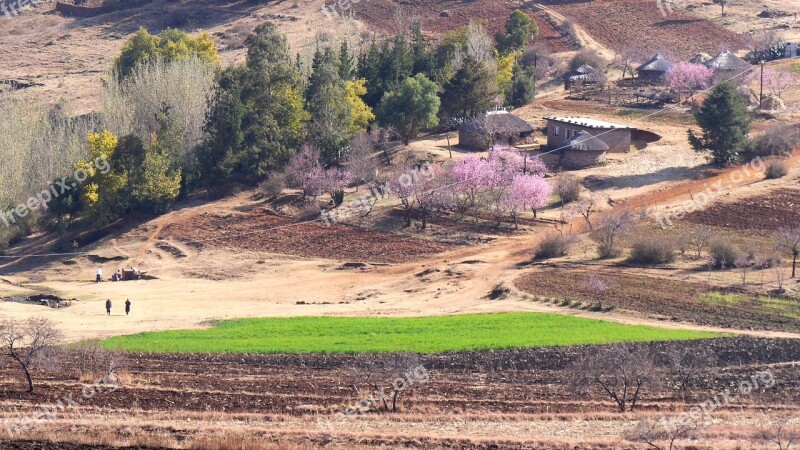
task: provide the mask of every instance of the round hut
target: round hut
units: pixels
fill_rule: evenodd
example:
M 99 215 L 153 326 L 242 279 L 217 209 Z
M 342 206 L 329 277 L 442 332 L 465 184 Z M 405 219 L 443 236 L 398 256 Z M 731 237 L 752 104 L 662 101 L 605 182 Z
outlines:
M 608 151 L 610 147 L 602 140 L 586 131 L 580 131 L 574 135 L 564 143 L 560 151 L 559 166 L 568 169 L 580 169 L 595 166 L 604 163 L 606 159 Z
M 591 66 L 584 64 L 576 69 L 566 73 L 561 77 L 564 82 L 565 90 L 569 90 L 573 87 L 579 87 L 585 85 L 594 85 L 598 84 L 597 70 Z
M 714 77 L 716 81 L 727 80 L 734 78 L 743 77 L 752 66 L 751 64 L 729 51 L 724 51 L 705 63 L 706 66 L 714 70 Z
M 661 83 L 664 77 L 669 70 L 674 65 L 659 53 L 657 53 L 647 62 L 637 68 L 637 75 L 640 80 L 652 83 Z

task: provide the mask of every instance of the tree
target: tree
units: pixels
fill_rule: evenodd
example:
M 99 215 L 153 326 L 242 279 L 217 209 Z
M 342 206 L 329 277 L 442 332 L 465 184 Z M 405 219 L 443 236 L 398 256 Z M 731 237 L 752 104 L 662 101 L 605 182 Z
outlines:
M 800 84 L 800 76 L 793 73 L 781 70 L 776 70 L 766 69 L 764 72 L 764 85 L 769 90 L 771 94 L 781 98 L 788 87 Z
M 572 376 L 571 386 L 578 391 L 586 391 L 596 386 L 602 388 L 603 392 L 615 402 L 619 412 L 634 411 L 645 386 L 656 384 L 658 380 L 655 374 L 655 367 L 650 349 L 642 349 L 630 344 L 623 344 L 601 347 L 575 363 L 570 372 Z
M 351 81 L 354 79 L 356 70 L 356 64 L 354 56 L 352 55 L 346 40 L 342 40 L 339 51 L 338 73 L 340 78 L 345 81 Z
M 345 98 L 350 110 L 350 116 L 351 120 L 348 132 L 351 138 L 362 132 L 364 132 L 375 118 L 373 111 L 362 99 L 367 92 L 365 85 L 367 81 L 363 79 L 346 81 Z
M 715 367 L 716 359 L 714 354 L 704 347 L 692 348 L 688 348 L 677 346 L 671 346 L 666 353 L 667 364 L 672 375 L 671 381 L 673 386 L 679 393 L 681 400 L 685 402 L 692 389 L 702 376 L 706 375 Z
M 269 21 L 255 28 L 255 34 L 246 39 L 247 59 L 245 67 L 232 67 L 223 72 L 213 99 L 205 129 L 206 135 L 198 156 L 205 184 L 212 190 L 219 190 L 234 182 L 254 182 L 264 177 L 268 171 L 283 166 L 301 142 L 309 115 L 304 111 L 299 71 L 291 59 L 286 38 L 280 34 L 276 25 Z
M 468 120 L 489 110 L 497 91 L 494 81 L 484 66 L 468 55 L 464 60 L 462 66 L 455 74 L 453 78 L 444 84 L 441 99 L 441 116 L 454 119 L 460 123 Z
M 797 260 L 800 255 L 800 227 L 794 227 L 792 228 L 781 228 L 778 232 L 777 239 L 777 246 L 779 250 L 788 251 L 792 254 L 792 266 L 791 279 L 796 277 Z
M 696 91 L 704 89 L 711 85 L 714 74 L 714 70 L 701 64 L 694 64 L 686 62 L 681 62 L 670 68 L 665 75 L 665 80 L 670 88 L 680 91 L 690 91 L 693 96 Z
M 351 102 L 341 100 L 346 98 L 347 85 L 339 76 L 337 64 L 333 52 L 329 47 L 322 50 L 317 49 L 312 64 L 312 71 L 307 84 L 306 95 L 306 104 L 312 120 L 308 126 L 308 140 L 319 149 L 324 160 L 328 162 L 340 161 L 343 148 L 351 137 L 350 131 L 353 126 Z
M 513 221 L 515 230 L 518 228 L 517 218 L 520 213 L 527 209 L 531 209 L 535 218 L 537 209 L 546 206 L 549 202 L 549 198 L 552 191 L 552 186 L 540 176 L 523 174 L 514 177 L 509 187 L 505 192 L 501 200 L 500 210 L 504 211 Z
M 183 31 L 175 29 L 166 29 L 158 36 L 152 35 L 143 27 L 124 44 L 121 54 L 114 60 L 114 71 L 120 79 L 127 77 L 139 64 L 158 60 L 173 61 L 192 57 L 196 57 L 218 67 L 220 62 L 216 46 L 212 38 L 206 33 L 202 33 L 194 37 Z
M 715 87 L 705 101 L 696 115 L 696 119 L 702 130 L 702 135 L 698 137 L 689 129 L 689 142 L 697 152 L 711 152 L 713 163 L 722 166 L 736 162 L 740 152 L 745 151 L 748 146 L 748 137 L 751 119 L 745 103 L 732 84 L 726 82 Z
M 426 229 L 427 225 L 427 219 L 430 215 L 454 209 L 456 205 L 455 199 L 448 187 L 452 184 L 451 178 L 451 173 L 446 172 L 440 165 L 428 165 L 418 181 L 414 183 L 413 188 L 414 196 L 421 212 L 421 229 Z
M 453 183 L 456 183 L 460 190 L 464 195 L 463 209 L 465 210 L 468 206 L 473 207 L 477 207 L 479 198 L 478 194 L 480 190 L 486 186 L 487 179 L 490 175 L 490 167 L 487 161 L 473 154 L 470 154 L 463 157 L 456 162 L 452 169 L 454 178 Z
M 714 3 L 720 5 L 722 10 L 722 15 L 725 16 L 726 14 L 726 7 L 729 3 L 729 0 L 713 0 Z
M 357 184 L 370 183 L 377 178 L 378 170 L 378 163 L 373 156 L 375 152 L 375 143 L 367 133 L 363 132 L 355 136 L 351 142 L 349 151 L 347 152 L 345 164 L 349 172 L 353 175 L 353 179 Z
M 536 88 L 536 77 L 534 72 L 519 65 L 515 65 L 511 85 L 506 95 L 506 103 L 513 107 L 517 108 L 530 103 L 534 99 Z
M 51 351 L 61 338 L 61 333 L 52 321 L 39 318 L 32 318 L 25 321 L 6 319 L 0 324 L 0 346 L 9 358 L 18 363 L 24 374 L 28 387 L 27 392 L 32 393 L 34 389 L 33 378 L 31 374 L 31 369 L 47 352 Z
M 635 222 L 635 217 L 628 211 L 613 211 L 604 214 L 592 228 L 591 236 L 596 242 L 598 246 L 598 252 L 601 258 L 612 258 L 620 255 L 620 251 L 617 247 L 618 239 L 626 234 L 631 228 Z
M 303 198 L 311 196 L 314 197 L 320 195 L 322 188 L 322 178 L 324 171 L 320 162 L 320 154 L 318 150 L 310 145 L 305 145 L 301 151 L 292 156 L 286 166 L 285 171 L 289 185 L 302 190 Z
M 539 33 L 539 28 L 537 22 L 532 19 L 529 15 L 520 10 L 515 10 L 510 16 L 505 25 L 505 34 L 498 32 L 496 38 L 500 52 L 505 54 L 524 49 L 531 39 L 534 39 Z
M 700 426 L 700 422 L 691 419 L 685 420 L 683 416 L 670 418 L 664 418 L 658 421 L 649 419 L 643 419 L 638 422 L 636 426 L 625 435 L 626 439 L 635 442 L 642 442 L 648 445 L 648 447 L 657 450 L 673 450 L 678 439 L 692 438 Z M 666 442 L 666 446 L 658 445 L 661 441 Z M 666 420 L 670 426 L 664 426 L 663 420 Z
M 411 139 L 415 138 L 420 129 L 433 127 L 438 124 L 438 114 L 441 102 L 436 92 L 437 88 L 435 84 L 422 74 L 418 74 L 412 78 L 408 78 L 394 91 L 387 92 L 382 99 L 378 108 L 378 117 L 382 124 L 394 126 L 405 144 L 408 145 Z
M 101 171 L 91 162 L 100 159 L 108 161 L 114 161 L 114 154 L 117 149 L 119 140 L 111 133 L 106 130 L 101 133 L 93 133 L 88 136 L 87 158 L 76 163 L 74 167 L 76 171 L 85 171 L 87 179 L 80 189 L 81 195 L 81 203 L 92 220 L 97 223 L 106 223 L 122 215 L 128 207 L 129 199 L 125 197 L 123 190 L 127 183 L 124 172 L 120 171 L 121 167 L 117 167 L 116 170 Z M 143 148 L 140 139 L 131 137 L 125 140 L 126 145 L 124 148 L 137 146 Z

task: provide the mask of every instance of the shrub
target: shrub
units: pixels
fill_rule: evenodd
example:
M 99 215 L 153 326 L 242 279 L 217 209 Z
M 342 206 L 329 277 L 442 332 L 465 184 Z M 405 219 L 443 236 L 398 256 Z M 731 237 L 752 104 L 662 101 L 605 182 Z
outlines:
M 546 259 L 566 256 L 572 243 L 572 239 L 558 234 L 554 234 L 545 237 L 539 244 L 535 252 L 535 259 Z
M 800 132 L 797 126 L 783 123 L 774 125 L 769 128 L 753 142 L 752 151 L 759 156 L 788 156 L 798 144 Z
M 286 175 L 282 173 L 278 172 L 274 172 L 270 174 L 268 179 L 260 184 L 259 186 L 262 191 L 271 198 L 276 198 L 281 195 L 286 186 Z
M 580 180 L 573 175 L 565 174 L 558 177 L 556 181 L 555 191 L 561 200 L 562 204 L 573 202 L 579 199 L 581 186 L 580 185 Z
M 570 62 L 569 65 L 570 70 L 574 70 L 583 65 L 588 65 L 601 72 L 607 63 L 596 50 L 584 49 L 575 55 Z
M 767 165 L 766 172 L 766 179 L 776 179 L 781 178 L 787 175 L 788 170 L 785 164 L 781 162 L 771 162 Z
M 675 259 L 675 254 L 674 243 L 668 239 L 660 238 L 640 238 L 633 243 L 630 261 L 634 263 L 649 265 L 672 263 Z
M 711 243 L 709 252 L 710 256 L 715 259 L 715 267 L 732 267 L 737 257 L 740 253 L 739 249 L 733 244 L 729 242 L 721 240 L 716 240 Z

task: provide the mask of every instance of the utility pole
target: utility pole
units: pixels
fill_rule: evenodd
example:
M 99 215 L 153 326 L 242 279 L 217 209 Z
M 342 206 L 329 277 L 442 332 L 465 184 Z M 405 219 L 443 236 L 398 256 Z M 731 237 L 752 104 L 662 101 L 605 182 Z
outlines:
M 760 85 L 759 107 L 759 110 L 763 110 L 763 103 L 764 81 L 764 60 L 762 60 L 761 63 Z

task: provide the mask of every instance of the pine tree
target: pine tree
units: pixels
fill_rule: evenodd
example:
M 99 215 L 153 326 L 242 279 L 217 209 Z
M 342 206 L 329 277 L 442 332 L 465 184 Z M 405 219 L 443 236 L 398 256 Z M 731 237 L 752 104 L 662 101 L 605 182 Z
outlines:
M 483 65 L 468 55 L 464 60 L 462 66 L 451 80 L 444 84 L 441 98 L 442 104 L 441 116 L 461 122 L 468 120 L 489 110 L 497 92 L 494 82 L 491 76 Z
M 522 11 L 516 10 L 510 16 L 505 25 L 505 34 L 501 33 L 497 33 L 496 38 L 498 45 L 498 49 L 503 54 L 507 54 L 516 51 L 523 50 L 531 40 L 537 36 L 539 32 L 538 24 L 529 15 Z
M 311 115 L 311 122 L 308 127 L 310 142 L 319 149 L 324 160 L 331 162 L 341 159 L 341 153 L 351 136 L 350 131 L 352 125 L 351 112 L 351 106 L 347 101 L 343 101 L 346 95 L 346 83 L 339 76 L 339 68 L 333 52 L 330 48 L 325 48 L 324 51 L 316 50 L 306 93 L 307 108 Z
M 724 83 L 715 87 L 696 115 L 696 119 L 702 130 L 702 135 L 698 137 L 689 129 L 689 141 L 693 148 L 699 152 L 711 151 L 713 163 L 722 166 L 734 163 L 738 160 L 739 154 L 748 148 L 751 118 L 744 100 L 731 83 Z
M 506 103 L 516 108 L 523 106 L 529 103 L 534 99 L 536 86 L 536 81 L 535 74 L 532 68 L 527 69 L 518 64 L 514 68 L 514 73 L 509 91 L 506 94 Z

